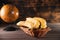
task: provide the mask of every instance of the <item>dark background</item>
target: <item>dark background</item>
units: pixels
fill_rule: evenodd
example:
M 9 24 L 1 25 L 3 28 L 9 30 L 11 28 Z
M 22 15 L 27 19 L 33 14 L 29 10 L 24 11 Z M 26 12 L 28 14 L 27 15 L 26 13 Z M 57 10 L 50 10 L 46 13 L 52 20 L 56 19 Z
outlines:
M 11 4 L 14 5 L 19 9 L 20 15 L 19 19 L 16 21 L 25 20 L 26 17 L 41 17 L 47 20 L 47 22 L 52 23 L 60 23 L 60 0 L 0 0 L 0 9 L 3 5 L 7 4 Z

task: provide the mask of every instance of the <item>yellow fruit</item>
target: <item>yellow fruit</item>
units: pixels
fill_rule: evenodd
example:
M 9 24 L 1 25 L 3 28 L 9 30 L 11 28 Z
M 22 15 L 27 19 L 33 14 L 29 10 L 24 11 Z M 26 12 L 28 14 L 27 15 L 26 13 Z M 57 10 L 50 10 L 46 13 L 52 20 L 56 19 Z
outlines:
M 29 27 L 27 28 L 31 29 L 33 25 L 31 22 L 27 21 L 21 21 L 16 24 L 21 27 L 24 26 Z
M 31 22 L 33 24 L 31 28 L 34 29 L 32 28 L 37 28 L 35 29 L 39 28 L 40 24 L 40 22 L 32 18 L 26 18 L 26 21 Z
M 30 21 L 25 21 L 24 26 L 29 27 L 27 28 L 32 29 L 33 27 L 33 23 L 29 22 Z
M 0 11 L 1 15 L 1 19 L 6 22 L 8 23 L 13 22 L 17 20 L 19 16 L 19 12 L 17 8 L 15 6 L 7 4 L 8 5 L 4 5 L 1 9 L 1 13 Z
M 26 21 L 21 21 L 16 24 L 19 26 L 25 26 L 29 28 L 30 29 L 38 29 L 39 27 L 44 28 L 46 28 L 47 27 L 46 22 L 46 20 L 42 18 L 35 17 L 33 18 L 26 18 Z M 41 25 L 41 26 L 40 27 L 40 25 Z
M 21 21 L 16 24 L 19 26 L 25 26 L 29 28 L 30 29 L 34 29 L 35 27 L 35 29 L 39 28 L 40 24 L 40 22 L 32 18 L 26 18 L 26 21 Z
M 37 17 L 34 17 L 34 19 L 38 20 L 41 24 L 41 28 L 46 28 L 47 27 L 46 23 L 47 24 L 45 19 Z

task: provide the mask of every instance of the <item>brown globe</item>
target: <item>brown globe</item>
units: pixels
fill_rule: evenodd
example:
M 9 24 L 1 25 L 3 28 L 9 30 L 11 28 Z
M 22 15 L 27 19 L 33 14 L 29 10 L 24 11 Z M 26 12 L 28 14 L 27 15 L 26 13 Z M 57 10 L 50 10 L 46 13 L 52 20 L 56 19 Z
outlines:
M 8 23 L 9 23 L 13 22 L 17 20 L 19 16 L 19 12 L 17 8 L 15 6 L 8 4 L 6 5 L 5 5 L 1 8 L 0 15 L 2 20 Z

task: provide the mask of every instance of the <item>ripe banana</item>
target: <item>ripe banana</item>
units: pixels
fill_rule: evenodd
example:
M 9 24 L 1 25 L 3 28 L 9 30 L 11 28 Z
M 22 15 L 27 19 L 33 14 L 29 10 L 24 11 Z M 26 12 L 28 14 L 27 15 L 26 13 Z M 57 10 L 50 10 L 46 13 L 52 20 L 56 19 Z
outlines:
M 46 23 L 47 24 L 45 19 L 37 17 L 34 17 L 34 19 L 39 21 L 40 23 L 41 21 L 41 28 L 46 28 L 47 27 Z
M 27 21 L 32 23 L 32 28 L 31 26 L 32 30 L 34 28 L 37 28 L 35 29 L 39 28 L 40 24 L 40 22 L 32 18 L 26 18 L 26 22 Z
M 39 18 L 39 17 L 34 17 L 34 18 L 26 18 L 26 21 L 21 21 L 17 23 L 18 26 L 25 26 L 28 27 L 29 29 L 34 29 L 34 28 L 36 29 L 39 28 L 39 26 L 40 26 L 40 28 L 46 28 L 48 26 L 46 25 L 46 20 L 42 18 Z M 41 24 L 40 24 L 41 23 Z M 40 25 L 41 25 L 41 26 Z

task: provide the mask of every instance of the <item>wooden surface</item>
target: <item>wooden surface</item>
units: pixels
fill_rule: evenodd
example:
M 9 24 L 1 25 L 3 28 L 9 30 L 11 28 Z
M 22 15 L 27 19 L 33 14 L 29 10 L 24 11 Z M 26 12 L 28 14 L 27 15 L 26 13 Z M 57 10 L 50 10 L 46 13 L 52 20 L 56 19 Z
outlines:
M 48 34 L 43 38 L 38 38 L 32 37 L 24 33 L 21 29 L 17 31 L 3 31 L 4 27 L 0 27 L 0 40 L 60 40 L 60 27 L 59 29 L 60 25 L 60 24 L 48 24 L 48 26 L 52 28 L 52 31 L 48 32 Z M 7 26 L 7 25 L 6 24 L 6 26 Z M 58 30 L 57 31 L 57 29 L 58 29 Z

